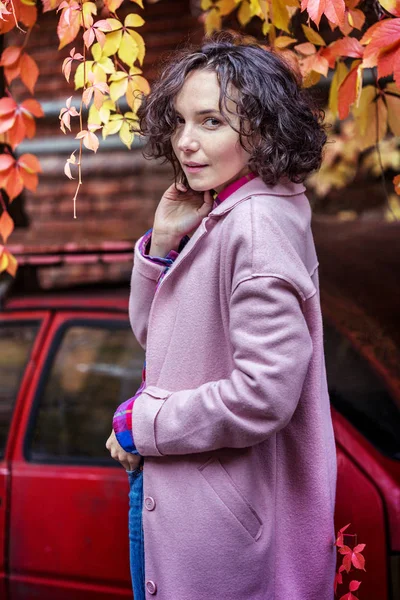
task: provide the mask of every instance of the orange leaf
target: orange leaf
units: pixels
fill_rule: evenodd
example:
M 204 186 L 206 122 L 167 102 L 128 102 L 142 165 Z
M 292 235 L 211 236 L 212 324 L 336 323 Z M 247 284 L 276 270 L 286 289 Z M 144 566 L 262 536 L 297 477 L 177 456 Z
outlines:
M 336 25 L 344 24 L 345 8 L 344 0 L 302 0 L 301 5 L 301 11 L 307 10 L 309 16 L 315 23 L 318 28 L 322 14 L 324 14 L 330 22 Z
M 0 62 L 0 66 L 4 66 L 8 67 L 12 66 L 15 62 L 19 61 L 22 49 L 22 47 L 14 46 L 8 46 L 2 53 Z
M 21 79 L 28 89 L 32 95 L 34 94 L 34 90 L 39 73 L 39 70 L 36 61 L 30 56 L 26 53 L 24 53 L 21 58 L 20 63 L 20 68 L 21 70 L 20 75 Z M 38 116 L 43 116 L 41 115 L 35 115 Z
M 0 157 L 0 172 L 7 171 L 14 166 L 16 161 L 15 160 L 11 155 L 7 154 L 1 154 Z
M 18 169 L 16 167 L 10 174 L 8 178 L 6 187 L 6 191 L 9 197 L 10 202 L 16 198 L 21 192 L 24 186 L 24 183 L 21 175 Z
M 4 241 L 4 243 L 7 243 L 7 240 L 10 234 L 13 232 L 14 228 L 14 223 L 9 214 L 7 211 L 3 211 L 3 212 L 0 217 L 0 233 Z
M 18 161 L 18 165 L 28 173 L 32 173 L 43 172 L 39 161 L 35 155 L 29 153 L 25 153 L 19 157 Z
M 14 112 L 17 108 L 17 104 L 16 103 L 12 98 L 8 97 L 2 97 L 4 98 L 0 98 L 0 118 L 4 116 Z
M 36 117 L 43 117 L 44 113 L 41 105 L 37 100 L 33 99 L 27 99 L 21 103 L 21 109 L 24 109 Z

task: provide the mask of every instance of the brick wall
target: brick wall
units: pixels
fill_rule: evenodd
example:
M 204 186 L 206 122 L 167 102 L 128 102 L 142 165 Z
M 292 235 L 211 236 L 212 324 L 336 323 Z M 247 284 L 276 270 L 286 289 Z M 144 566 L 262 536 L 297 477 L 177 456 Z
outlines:
M 37 153 L 43 169 L 37 193 L 23 192 L 23 204 L 29 223 L 28 227 L 16 229 L 9 240 L 10 249 L 16 253 L 21 265 L 20 274 L 32 256 L 45 252 L 51 255 L 60 252 L 71 241 L 78 252 L 99 247 L 106 242 L 125 240 L 130 249 L 135 240 L 152 225 L 152 217 L 163 192 L 173 179 L 169 168 L 143 158 L 140 148 L 129 150 L 112 135 L 96 154 L 85 150 L 83 162 L 83 183 L 77 202 L 77 219 L 73 219 L 72 200 L 77 184 L 64 176 L 63 167 L 72 150 L 79 147 L 78 140 L 73 139 L 78 130 L 77 119 L 72 119 L 73 131 L 65 137 L 59 128 L 58 111 L 37 120 L 37 134 L 35 140 L 23 142 L 17 149 L 17 153 L 30 152 Z M 155 4 L 145 4 L 144 12 L 130 2 L 118 12 L 123 17 L 125 12 L 133 8 L 146 19 L 145 25 L 140 32 L 146 41 L 146 55 L 143 67 L 144 74 L 151 82 L 157 74 L 157 62 L 186 41 L 199 42 L 203 33 L 203 27 L 192 14 L 190 2 L 183 0 L 161 0 Z M 40 74 L 36 87 L 36 97 L 44 106 L 51 109 L 51 102 L 64 104 L 66 97 L 79 95 L 72 84 L 68 84 L 61 72 L 62 62 L 74 45 L 81 52 L 77 40 L 57 53 L 58 41 L 56 33 L 57 15 L 53 12 L 41 15 L 30 37 L 27 50 L 38 63 Z M 128 261 L 105 263 L 101 260 L 93 264 L 66 264 L 62 259 L 58 266 L 42 268 L 37 266 L 40 283 L 45 287 L 99 280 L 126 280 L 131 267 L 131 256 Z M 11 87 L 13 97 L 19 102 L 31 95 L 22 84 L 16 80 Z M 6 45 L 21 44 L 21 33 L 12 32 L 6 36 Z

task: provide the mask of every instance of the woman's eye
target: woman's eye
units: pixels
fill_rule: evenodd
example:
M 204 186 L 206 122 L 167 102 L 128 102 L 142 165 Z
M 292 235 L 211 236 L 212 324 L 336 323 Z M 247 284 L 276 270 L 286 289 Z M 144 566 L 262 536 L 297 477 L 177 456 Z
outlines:
M 218 119 L 214 118 L 210 118 L 206 120 L 205 123 L 209 123 L 214 127 L 219 125 L 220 123 L 220 121 Z

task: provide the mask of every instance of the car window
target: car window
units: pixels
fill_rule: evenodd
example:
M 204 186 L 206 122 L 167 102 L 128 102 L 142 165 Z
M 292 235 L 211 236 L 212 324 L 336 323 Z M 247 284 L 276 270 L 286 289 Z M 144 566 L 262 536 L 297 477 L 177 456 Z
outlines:
M 118 405 L 133 395 L 140 385 L 144 358 L 144 352 L 137 342 L 127 321 L 96 322 L 98 323 L 70 322 L 65 325 L 51 351 L 51 355 L 34 403 L 34 412 L 25 448 L 27 460 L 40 461 L 93 462 L 115 464 L 105 447 L 105 443 L 112 430 L 112 417 Z
M 347 338 L 325 321 L 324 326 L 324 340 L 328 387 L 332 405 L 380 451 L 391 458 L 400 459 L 400 412 L 382 378 L 377 375 L 368 362 L 354 347 Z
M 4 456 L 5 448 L 15 402 L 26 365 L 29 359 L 30 354 L 39 326 L 39 322 L 14 322 L 0 322 L 0 459 Z

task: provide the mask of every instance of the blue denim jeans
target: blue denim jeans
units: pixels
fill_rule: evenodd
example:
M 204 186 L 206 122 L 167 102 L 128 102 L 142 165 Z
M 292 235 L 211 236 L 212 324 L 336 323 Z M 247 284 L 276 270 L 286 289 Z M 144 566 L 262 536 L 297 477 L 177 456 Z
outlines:
M 130 566 L 134 600 L 145 600 L 145 577 L 144 554 L 144 541 L 142 521 L 143 499 L 143 472 L 139 467 L 132 471 L 127 471 L 129 480 L 129 540 Z

